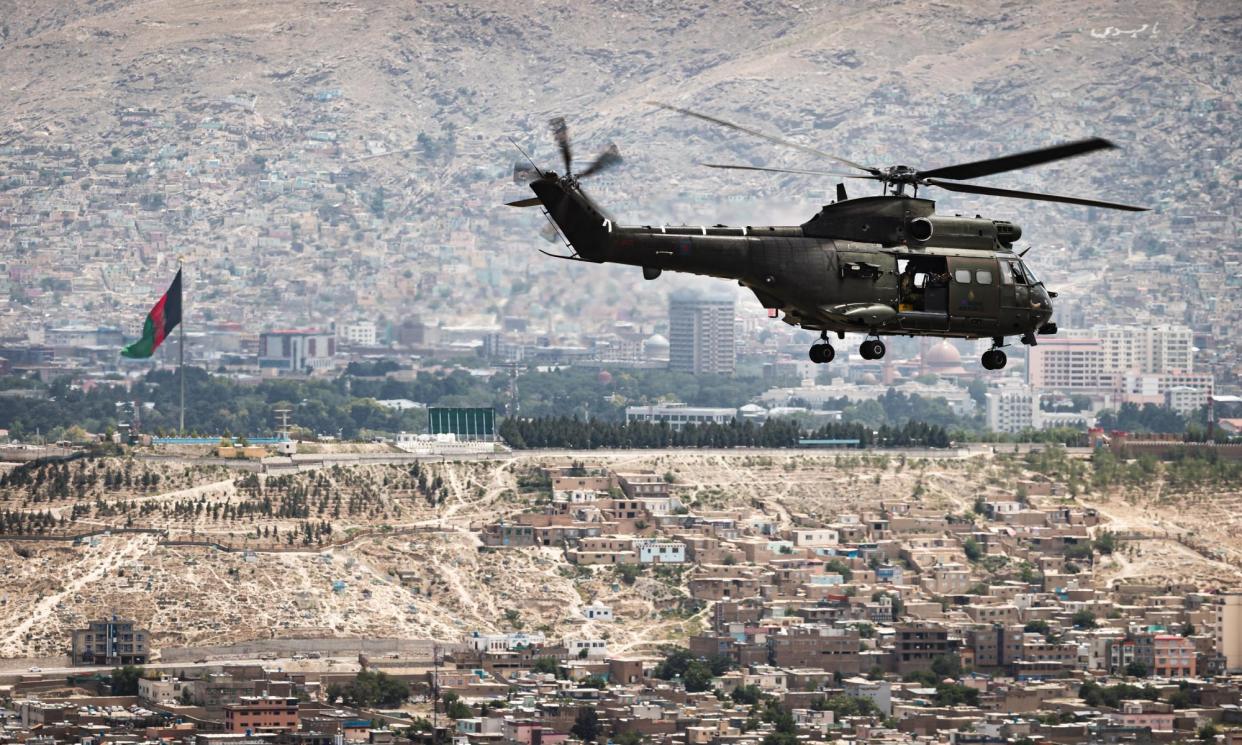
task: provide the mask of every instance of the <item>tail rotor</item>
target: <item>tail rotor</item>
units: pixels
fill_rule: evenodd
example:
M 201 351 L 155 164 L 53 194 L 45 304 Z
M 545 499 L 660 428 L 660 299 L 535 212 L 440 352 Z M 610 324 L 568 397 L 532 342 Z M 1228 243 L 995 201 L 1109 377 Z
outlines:
M 526 158 L 526 162 L 518 161 L 514 163 L 512 178 L 514 183 L 520 185 L 528 185 L 541 178 L 559 179 L 565 186 L 579 188 L 578 183 L 580 179 L 592 177 L 623 163 L 624 159 L 615 143 L 609 143 L 585 169 L 575 174 L 572 169 L 573 163 L 573 153 L 567 125 L 564 118 L 558 116 L 549 121 L 553 137 L 561 156 L 565 171 L 563 176 L 559 176 L 554 172 L 539 168 L 529 156 L 514 143 Z M 537 197 L 508 202 L 508 206 L 521 207 L 538 206 L 541 202 Z

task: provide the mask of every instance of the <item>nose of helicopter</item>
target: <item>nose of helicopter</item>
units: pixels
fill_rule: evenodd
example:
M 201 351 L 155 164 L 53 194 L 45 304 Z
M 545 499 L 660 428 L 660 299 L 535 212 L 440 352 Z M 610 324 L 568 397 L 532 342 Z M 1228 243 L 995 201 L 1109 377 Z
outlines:
M 1053 312 L 1053 308 L 1050 296 L 1044 285 L 1040 284 L 1033 287 L 1033 292 L 1032 305 L 1035 310 L 1038 321 L 1038 325 L 1042 325 L 1051 319 Z

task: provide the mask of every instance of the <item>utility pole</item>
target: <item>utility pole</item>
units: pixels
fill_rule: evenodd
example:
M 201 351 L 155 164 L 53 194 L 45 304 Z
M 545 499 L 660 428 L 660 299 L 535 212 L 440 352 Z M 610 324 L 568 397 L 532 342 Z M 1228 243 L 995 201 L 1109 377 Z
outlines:
M 438 644 L 433 643 L 433 676 L 431 689 L 433 700 L 433 731 L 432 736 L 434 741 L 438 727 L 439 689 L 439 664 L 440 660 Z
M 186 389 L 184 360 L 185 356 L 185 307 L 184 302 L 185 294 L 183 284 L 181 293 L 182 317 L 179 323 L 179 356 L 178 373 L 180 388 L 179 435 L 184 436 L 185 432 L 185 393 Z M 178 257 L 178 274 L 182 272 L 182 259 Z

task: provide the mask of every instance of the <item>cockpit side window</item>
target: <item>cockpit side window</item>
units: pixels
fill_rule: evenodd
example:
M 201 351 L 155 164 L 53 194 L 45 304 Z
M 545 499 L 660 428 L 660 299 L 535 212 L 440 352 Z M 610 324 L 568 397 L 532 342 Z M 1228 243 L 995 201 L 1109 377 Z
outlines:
M 1019 285 L 1023 285 L 1028 284 L 1027 279 L 1023 272 L 1022 265 L 1018 262 L 1006 262 L 1012 271 L 1014 282 Z
M 999 261 L 999 273 L 1002 286 L 1003 285 L 1012 285 L 1014 282 L 1013 274 L 1011 266 L 1008 261 Z

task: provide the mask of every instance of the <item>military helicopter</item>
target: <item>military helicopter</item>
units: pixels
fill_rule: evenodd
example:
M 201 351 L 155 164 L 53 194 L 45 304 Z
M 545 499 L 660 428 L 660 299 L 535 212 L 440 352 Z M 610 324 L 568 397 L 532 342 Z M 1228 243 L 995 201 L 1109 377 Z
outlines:
M 536 196 L 507 204 L 517 207 L 542 206 L 555 241 L 557 231 L 571 250 L 569 256 L 542 252 L 557 258 L 595 263 L 611 262 L 641 267 L 645 280 L 656 280 L 665 269 L 730 279 L 751 290 L 763 306 L 789 324 L 821 333 L 808 352 L 813 363 L 829 363 L 836 355 L 828 334 L 863 333 L 860 356 L 868 360 L 883 359 L 886 349 L 881 337 L 894 335 L 992 339 L 992 346 L 980 359 L 985 370 L 1006 367 L 1006 337 L 1018 337 L 1024 345 L 1037 345 L 1037 335 L 1056 334 L 1050 292 L 1012 246 L 1022 235 L 1021 227 L 1008 221 L 935 214 L 935 202 L 918 196 L 919 187 L 936 187 L 959 192 L 1139 211 L 1147 208 L 1117 203 L 968 184 L 963 181 L 1116 147 L 1106 139 L 1092 138 L 980 161 L 922 170 L 900 165 L 884 168 L 862 165 L 826 152 L 694 111 L 654 102 L 655 106 L 796 149 L 855 169 L 851 173 L 703 163 L 710 168 L 828 176 L 879 181 L 883 195 L 849 198 L 843 183 L 837 183 L 836 199 L 800 226 L 622 226 L 581 190 L 580 180 L 623 162 L 616 145 L 611 145 L 583 171 L 574 174 L 568 129 L 562 117 L 550 122 L 566 170 L 562 176 L 534 165 L 515 165 L 514 182 L 530 186 Z

